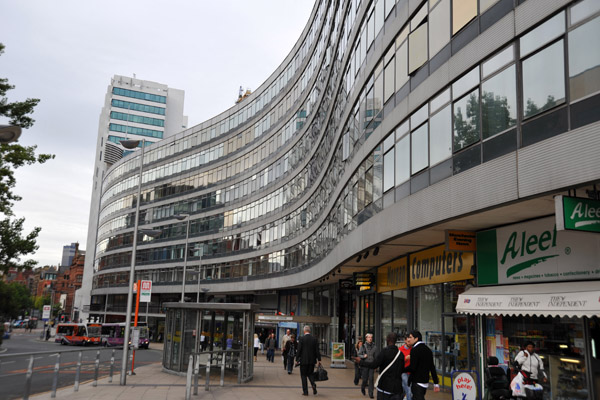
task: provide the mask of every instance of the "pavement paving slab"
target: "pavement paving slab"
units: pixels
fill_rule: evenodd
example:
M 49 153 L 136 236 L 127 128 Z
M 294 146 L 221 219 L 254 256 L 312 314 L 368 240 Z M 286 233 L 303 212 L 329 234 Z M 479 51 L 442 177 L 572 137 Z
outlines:
M 78 392 L 74 392 L 72 386 L 57 390 L 56 399 L 73 400 L 77 399 L 96 400 L 114 399 L 123 400 L 185 400 L 185 390 L 186 378 L 163 371 L 161 363 L 155 363 L 135 368 L 136 375 L 128 376 L 126 386 L 120 386 L 119 375 L 115 375 L 111 384 L 107 378 L 100 379 L 96 388 L 89 382 L 81 384 Z M 192 399 L 205 400 L 278 400 L 303 399 L 299 372 L 296 368 L 290 376 L 284 369 L 280 357 L 276 357 L 276 363 L 267 363 L 265 357 L 259 357 L 254 366 L 254 379 L 246 384 L 237 385 L 237 376 L 227 374 L 224 387 L 219 386 L 220 378 L 220 371 L 214 370 L 211 374 L 211 383 L 209 392 L 204 390 L 204 371 L 202 371 L 199 383 L 198 396 L 192 395 Z M 329 381 L 317 383 L 318 395 L 309 397 L 324 399 L 369 399 L 361 394 L 360 387 L 353 384 L 354 368 L 351 362 L 347 364 L 348 368 L 329 368 L 329 359 L 325 358 L 323 363 L 328 372 Z M 451 394 L 446 392 L 435 393 L 431 390 L 426 393 L 427 400 L 451 400 Z M 51 400 L 51 393 L 47 392 L 30 397 L 36 400 Z

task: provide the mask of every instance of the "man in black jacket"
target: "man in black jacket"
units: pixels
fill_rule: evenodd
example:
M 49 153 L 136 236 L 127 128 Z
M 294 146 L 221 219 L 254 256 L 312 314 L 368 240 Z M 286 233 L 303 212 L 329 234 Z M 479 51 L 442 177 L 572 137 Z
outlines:
M 311 330 L 310 326 L 304 326 L 304 335 L 299 338 L 296 358 L 296 362 L 300 365 L 300 371 L 303 393 L 306 397 L 308 395 L 307 378 L 309 379 L 313 390 L 313 394 L 317 395 L 317 390 L 313 375 L 315 365 L 318 360 L 318 365 L 321 365 L 321 356 L 318 347 L 317 340 L 310 334 Z
M 396 333 L 392 332 L 387 335 L 386 340 L 387 346 L 379 352 L 373 362 L 368 362 L 356 356 L 355 361 L 360 362 L 360 366 L 372 369 L 379 368 L 379 375 L 377 387 L 377 400 L 401 400 L 403 396 L 401 377 L 404 369 L 404 355 L 398 349 L 396 345 L 397 337 Z
M 412 400 L 424 400 L 426 391 L 428 387 L 430 374 L 434 384 L 434 391 L 439 393 L 439 381 L 433 360 L 433 356 L 432 352 L 422 340 L 422 336 L 420 332 L 415 330 L 409 333 L 407 343 L 412 346 L 410 354 L 410 364 L 407 369 L 407 372 L 410 372 Z

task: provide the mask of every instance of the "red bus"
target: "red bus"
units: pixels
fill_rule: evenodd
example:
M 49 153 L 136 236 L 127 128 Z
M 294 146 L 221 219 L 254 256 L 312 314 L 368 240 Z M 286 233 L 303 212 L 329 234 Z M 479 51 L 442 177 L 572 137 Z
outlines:
M 56 328 L 55 342 L 65 345 L 77 345 L 100 344 L 100 336 L 96 327 L 92 325 L 91 329 L 93 332 L 91 336 L 86 325 L 81 323 L 59 323 Z

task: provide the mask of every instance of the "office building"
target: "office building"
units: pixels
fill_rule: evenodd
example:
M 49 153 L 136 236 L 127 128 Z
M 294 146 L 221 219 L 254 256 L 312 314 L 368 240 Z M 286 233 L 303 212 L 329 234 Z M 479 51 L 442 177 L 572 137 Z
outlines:
M 75 305 L 81 311 L 80 316 L 85 320 L 88 316 L 92 279 L 94 268 L 94 260 L 103 178 L 107 170 L 115 163 L 131 152 L 121 145 L 120 141 L 126 139 L 143 140 L 147 147 L 180 131 L 187 127 L 187 117 L 183 115 L 184 97 L 184 90 L 171 88 L 164 84 L 118 75 L 114 75 L 108 87 L 99 122 L 88 228 L 87 249 L 89 256 L 85 259 L 84 276 L 81 289 L 77 291 Z
M 357 336 L 372 332 L 381 346 L 387 332 L 419 329 L 434 352 L 436 368 L 445 387 L 456 370 L 482 371 L 489 355 L 508 363 L 525 343 L 532 339 L 550 371 L 564 371 L 577 378 L 575 387 L 555 373 L 546 389 L 552 398 L 572 398 L 575 390 L 588 399 L 598 398 L 600 316 L 600 241 L 596 230 L 600 177 L 600 79 L 600 47 L 591 45 L 600 35 L 600 8 L 597 0 L 571 1 L 526 0 L 317 1 L 303 34 L 286 59 L 257 90 L 227 111 L 150 147 L 145 155 L 139 226 L 162 231 L 158 238 L 138 235 L 136 279 L 153 280 L 152 301 L 139 310 L 156 334 L 164 330 L 163 302 L 180 301 L 182 281 L 186 301 L 254 302 L 262 308 L 256 326 L 278 332 L 309 323 L 326 353 L 332 342 L 344 342 L 349 350 Z M 106 321 L 124 320 L 131 260 L 134 212 L 140 161 L 135 155 L 116 162 L 104 175 L 94 265 L 91 316 Z M 170 368 L 185 370 L 186 358 L 174 352 L 195 351 L 193 347 L 169 346 Z M 189 335 L 206 321 L 175 321 L 184 324 L 171 331 Z M 555 205 L 588 219 L 570 226 Z M 221 318 L 222 332 L 227 332 L 227 318 Z

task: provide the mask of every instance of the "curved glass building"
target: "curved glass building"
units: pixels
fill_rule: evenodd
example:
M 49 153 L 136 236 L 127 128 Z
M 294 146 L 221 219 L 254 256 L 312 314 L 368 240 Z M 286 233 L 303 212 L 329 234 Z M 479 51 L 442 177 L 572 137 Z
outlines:
M 447 386 L 454 370 L 483 370 L 488 355 L 508 363 L 524 342 L 532 339 L 551 367 L 571 369 L 592 383 L 600 372 L 593 367 L 600 334 L 597 305 L 578 313 L 566 308 L 573 288 L 595 283 L 600 287 L 600 244 L 597 233 L 580 229 L 562 230 L 556 205 L 563 200 L 583 201 L 589 227 L 597 226 L 600 192 L 600 47 L 593 44 L 600 36 L 600 2 L 595 0 L 416 0 L 322 1 L 315 3 L 309 22 L 289 55 L 259 89 L 224 113 L 146 148 L 143 161 L 137 152 L 111 166 L 103 178 L 96 246 L 87 253 L 95 258 L 90 316 L 106 321 L 125 318 L 136 206 L 140 206 L 139 228 L 161 230 L 157 238 L 138 234 L 135 278 L 153 281 L 152 301 L 139 309 L 157 335 L 161 332 L 162 303 L 181 300 L 191 301 L 255 302 L 262 307 L 256 327 L 277 332 L 310 323 L 327 353 L 331 342 L 345 342 L 348 350 L 358 336 L 373 331 L 376 342 L 383 343 L 386 332 L 418 329 L 434 352 L 437 370 Z M 564 310 L 540 306 L 545 300 L 527 299 L 531 294 L 564 296 Z M 547 388 L 557 395 L 570 390 L 557 375 Z M 500 296 L 509 287 L 521 308 L 501 304 Z M 595 389 L 583 381 L 582 388 L 592 398 Z M 142 163 L 141 197 L 136 197 Z M 485 300 L 468 297 L 476 289 Z M 575 363 L 562 361 L 566 352 Z

